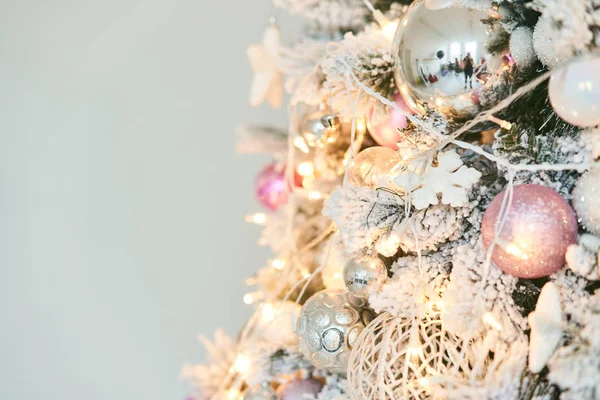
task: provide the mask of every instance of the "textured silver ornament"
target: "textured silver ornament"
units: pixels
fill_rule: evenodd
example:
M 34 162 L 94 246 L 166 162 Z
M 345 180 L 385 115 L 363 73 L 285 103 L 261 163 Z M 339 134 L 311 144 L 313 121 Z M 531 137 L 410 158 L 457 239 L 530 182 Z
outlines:
M 407 105 L 412 109 L 418 109 L 418 102 L 429 102 L 443 112 L 461 112 L 465 114 L 474 114 L 478 109 L 470 95 L 503 66 L 501 54 L 490 54 L 487 50 L 487 42 L 489 38 L 486 27 L 480 20 L 492 17 L 492 10 L 477 10 L 467 8 L 457 3 L 450 3 L 439 9 L 431 9 L 427 7 L 425 0 L 415 0 L 402 18 L 395 35 L 392 51 L 395 62 L 395 77 L 398 88 Z M 436 55 L 439 51 L 443 51 L 444 55 L 440 60 Z
M 536 61 L 536 57 L 533 45 L 532 32 L 530 28 L 526 27 L 517 27 L 512 33 L 510 39 L 510 50 L 514 60 L 519 66 L 524 67 L 531 65 Z
M 268 383 L 263 383 L 265 384 L 255 386 L 247 390 L 244 395 L 243 400 L 278 400 L 275 392 Z
M 384 263 L 378 257 L 371 255 L 360 255 L 346 262 L 343 272 L 343 276 L 346 287 L 352 294 L 364 298 L 368 297 L 370 293 L 378 291 L 385 282 L 387 278 L 387 269 Z
M 373 311 L 368 308 L 366 300 L 355 296 L 341 289 L 332 290 L 324 290 L 313 295 L 304 305 L 300 313 L 297 326 L 297 330 L 300 348 L 306 359 L 310 361 L 315 367 L 327 370 L 334 373 L 345 373 L 351 350 L 360 333 L 375 317 Z
M 589 171 L 580 177 L 573 191 L 573 205 L 577 214 L 579 223 L 584 226 L 587 231 L 596 235 L 600 235 L 600 168 L 594 168 Z

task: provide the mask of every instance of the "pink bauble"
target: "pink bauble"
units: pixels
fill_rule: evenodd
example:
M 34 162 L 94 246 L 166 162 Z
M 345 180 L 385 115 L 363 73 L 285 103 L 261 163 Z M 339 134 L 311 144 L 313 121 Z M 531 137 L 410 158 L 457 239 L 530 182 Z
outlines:
M 271 211 L 276 211 L 279 207 L 287 202 L 288 195 L 286 187 L 285 170 L 286 169 L 285 165 L 280 165 L 276 163 L 271 163 L 261 170 L 255 181 L 255 188 L 257 197 L 260 203 Z M 295 172 L 294 178 L 296 186 L 301 186 L 301 177 Z
M 313 398 L 321 391 L 324 385 L 321 381 L 311 378 L 307 379 L 299 379 L 291 381 L 279 387 L 277 391 L 278 400 L 304 400 L 307 398 Z
M 549 275 L 563 267 L 565 263 L 565 255 L 567 247 L 577 241 L 578 228 L 575 213 L 566 200 L 553 190 L 543 186 L 534 184 L 524 184 L 514 186 L 512 203 L 492 255 L 492 261 L 505 272 L 514 276 L 522 278 L 537 278 Z M 506 190 L 495 197 L 485 212 L 482 223 L 481 232 L 484 245 L 487 250 L 494 240 L 496 226 Z
M 397 143 L 402 139 L 398 131 L 398 128 L 403 129 L 407 127 L 407 119 L 405 115 L 394 109 L 392 109 L 384 122 L 374 125 L 370 122 L 374 112 L 372 110 L 367 121 L 367 125 L 369 132 L 373 138 L 379 145 L 396 150 L 398 149 Z M 399 108 L 407 112 L 411 112 L 400 95 L 396 94 L 394 97 L 394 101 Z
M 477 88 L 471 92 L 471 99 L 473 103 L 473 104 L 478 105 L 480 104 L 480 88 Z

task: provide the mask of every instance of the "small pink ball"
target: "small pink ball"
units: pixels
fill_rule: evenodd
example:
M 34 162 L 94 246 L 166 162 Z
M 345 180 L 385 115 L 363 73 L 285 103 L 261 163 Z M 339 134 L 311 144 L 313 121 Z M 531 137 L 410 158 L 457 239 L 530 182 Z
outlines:
M 385 121 L 375 125 L 371 124 L 372 111 L 367 121 L 367 125 L 369 132 L 373 138 L 379 145 L 396 150 L 398 149 L 397 143 L 402 140 L 397 128 L 404 129 L 407 125 L 407 117 L 393 108 L 388 115 Z M 396 94 L 393 100 L 399 108 L 407 112 L 411 112 L 400 95 Z
M 479 87 L 471 92 L 471 99 L 473 103 L 473 104 L 478 105 L 480 104 L 480 95 L 481 91 Z
M 565 255 L 567 247 L 577 241 L 578 228 L 575 213 L 566 200 L 555 191 L 544 186 L 533 184 L 514 185 L 512 204 L 509 212 L 499 236 L 500 243 L 495 246 L 492 256 L 492 261 L 506 273 L 521 278 L 537 278 L 549 275 L 562 268 L 565 263 Z M 506 191 L 503 191 L 494 198 L 485 212 L 482 223 L 481 232 L 484 245 L 487 250 L 494 240 L 496 225 Z
M 311 378 L 306 379 L 297 379 L 289 382 L 279 387 L 277 391 L 278 400 L 304 400 L 307 398 L 315 397 L 322 389 L 324 385 L 321 381 Z
M 288 194 L 285 175 L 285 165 L 280 165 L 276 163 L 269 164 L 260 171 L 255 181 L 255 189 L 257 197 L 260 203 L 271 211 L 275 211 L 281 206 L 287 202 Z M 295 186 L 301 186 L 301 177 L 295 172 L 294 176 Z

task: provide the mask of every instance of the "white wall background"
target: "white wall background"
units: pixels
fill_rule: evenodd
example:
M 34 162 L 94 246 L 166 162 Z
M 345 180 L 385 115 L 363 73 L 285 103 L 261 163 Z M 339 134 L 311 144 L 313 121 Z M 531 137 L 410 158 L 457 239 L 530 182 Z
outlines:
M 185 361 L 201 361 L 203 352 L 195 337 L 201 332 L 210 335 L 218 324 L 234 334 L 250 312 L 242 303 L 243 279 L 262 264 L 268 252 L 255 246 L 259 230 L 243 223 L 243 216 L 257 209 L 253 194 L 253 177 L 266 158 L 238 157 L 234 152 L 234 127 L 243 120 L 257 121 L 269 119 L 285 124 L 285 111 L 250 110 L 246 102 L 251 73 L 245 58 L 245 46 L 260 39 L 271 9 L 269 0 L 0 0 L 0 399 L 90 400 L 183 399 L 188 386 L 178 381 L 178 371 Z

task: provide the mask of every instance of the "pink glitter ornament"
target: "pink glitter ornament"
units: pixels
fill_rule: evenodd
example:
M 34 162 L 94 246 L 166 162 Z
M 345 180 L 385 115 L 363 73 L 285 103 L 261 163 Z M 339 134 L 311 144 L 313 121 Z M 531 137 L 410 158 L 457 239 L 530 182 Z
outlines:
M 279 165 L 276 163 L 271 163 L 261 170 L 255 181 L 255 188 L 257 197 L 260 203 L 271 211 L 276 211 L 279 207 L 287 202 L 288 197 L 288 193 L 285 176 L 285 165 Z M 301 177 L 294 171 L 294 184 L 297 186 L 301 186 Z
M 367 125 L 369 132 L 373 138 L 379 145 L 396 150 L 398 149 L 397 143 L 402 140 L 397 128 L 404 129 L 407 125 L 407 117 L 394 109 L 392 109 L 388 115 L 387 120 L 376 125 L 371 124 L 371 120 L 374 112 L 372 110 L 367 121 Z M 400 95 L 396 94 L 393 100 L 399 108 L 407 112 L 411 112 Z
M 289 382 L 279 387 L 277 393 L 278 400 L 304 400 L 307 398 L 315 398 L 317 394 L 321 391 L 324 385 L 321 381 L 311 378 L 306 379 L 297 379 Z
M 514 186 L 512 203 L 492 255 L 492 261 L 505 272 L 520 278 L 538 278 L 552 274 L 564 266 L 566 249 L 571 244 L 576 243 L 578 228 L 575 213 L 566 200 L 553 190 L 543 186 L 534 184 L 524 184 Z M 496 226 L 506 191 L 503 191 L 495 197 L 485 212 L 482 223 L 481 232 L 484 245 L 487 250 L 494 240 Z

